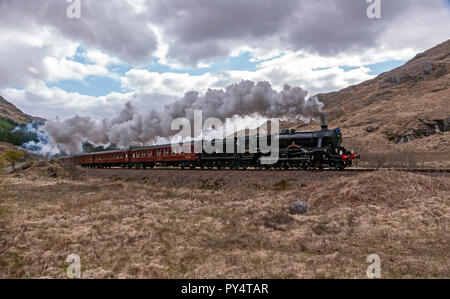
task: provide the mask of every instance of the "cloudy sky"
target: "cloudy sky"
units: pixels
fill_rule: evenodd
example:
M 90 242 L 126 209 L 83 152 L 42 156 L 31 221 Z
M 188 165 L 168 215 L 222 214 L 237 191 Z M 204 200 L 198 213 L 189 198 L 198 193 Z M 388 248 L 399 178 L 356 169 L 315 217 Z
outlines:
M 367 0 L 113 0 L 81 0 L 81 18 L 68 18 L 67 9 L 70 4 L 65 0 L 0 0 L 0 94 L 27 113 L 49 119 L 68 117 L 77 114 L 100 118 L 114 116 L 129 100 L 139 109 L 161 108 L 192 90 L 203 92 L 210 88 L 222 88 L 245 79 L 270 82 L 278 90 L 285 84 L 302 87 L 312 94 L 337 90 L 368 79 L 402 64 L 416 54 L 450 38 L 450 0 L 381 0 L 381 19 L 368 19 L 366 12 L 368 5 Z

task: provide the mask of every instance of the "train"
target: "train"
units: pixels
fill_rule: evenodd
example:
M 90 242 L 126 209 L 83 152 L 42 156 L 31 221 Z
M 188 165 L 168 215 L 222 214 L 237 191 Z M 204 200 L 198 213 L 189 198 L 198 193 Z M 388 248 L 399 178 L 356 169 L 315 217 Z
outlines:
M 259 169 L 299 169 L 303 170 L 320 169 L 326 169 L 343 170 L 352 166 L 354 162 L 359 156 L 345 149 L 342 145 L 342 131 L 338 128 L 331 130 L 324 124 L 319 131 L 311 131 L 282 130 L 274 136 L 269 134 L 263 135 L 258 135 L 253 139 L 249 136 L 242 136 L 210 142 L 216 150 L 212 152 L 203 150 L 203 146 L 196 154 L 196 142 L 191 142 L 181 147 L 177 147 L 167 144 L 144 147 L 131 147 L 126 149 L 82 154 L 58 158 L 61 163 L 77 165 L 86 168 L 109 168 L 118 167 L 126 169 L 151 169 L 159 167 L 175 167 L 183 169 L 246 169 L 250 168 Z M 263 137 L 268 141 L 275 137 L 278 142 L 278 158 L 275 163 L 268 164 L 262 161 L 271 154 L 261 151 Z

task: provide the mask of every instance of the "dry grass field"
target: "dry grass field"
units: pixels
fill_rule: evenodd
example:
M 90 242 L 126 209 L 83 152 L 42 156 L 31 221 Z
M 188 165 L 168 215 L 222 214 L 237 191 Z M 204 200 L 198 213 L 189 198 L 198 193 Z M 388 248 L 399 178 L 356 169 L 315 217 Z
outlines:
M 78 254 L 81 259 L 83 278 L 365 278 L 368 265 L 366 259 L 369 254 L 378 254 L 381 258 L 382 278 L 450 278 L 450 182 L 448 174 L 428 175 L 386 171 L 356 174 L 331 172 L 185 171 L 156 170 L 142 171 L 98 170 L 63 170 L 51 164 L 0 175 L 0 278 L 66 278 L 66 259 L 69 254 Z M 307 201 L 310 209 L 306 215 L 289 215 L 289 204 L 295 200 Z M 57 178 L 50 177 L 47 170 L 50 165 L 56 169 Z

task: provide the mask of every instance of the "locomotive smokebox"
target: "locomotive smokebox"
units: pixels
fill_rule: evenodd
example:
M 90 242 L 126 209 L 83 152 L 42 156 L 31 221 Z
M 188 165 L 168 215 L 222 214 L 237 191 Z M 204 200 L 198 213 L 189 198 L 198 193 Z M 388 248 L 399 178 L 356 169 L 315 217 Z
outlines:
M 322 130 L 327 130 L 328 129 L 328 125 L 326 124 L 322 124 L 321 127 Z

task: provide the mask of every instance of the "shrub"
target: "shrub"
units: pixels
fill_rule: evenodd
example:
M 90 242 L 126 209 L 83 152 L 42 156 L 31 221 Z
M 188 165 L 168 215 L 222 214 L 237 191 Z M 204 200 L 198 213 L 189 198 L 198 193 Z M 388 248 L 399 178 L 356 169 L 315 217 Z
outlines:
M 15 168 L 15 164 L 23 159 L 24 155 L 24 153 L 19 151 L 13 150 L 6 150 L 0 157 L 0 161 L 4 161 L 10 164 L 13 171 Z

